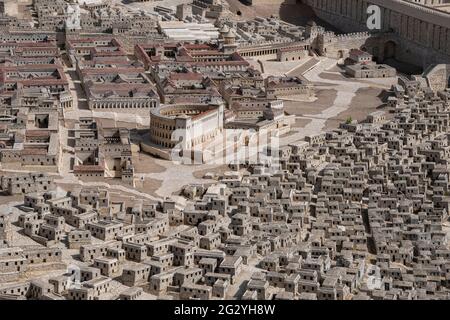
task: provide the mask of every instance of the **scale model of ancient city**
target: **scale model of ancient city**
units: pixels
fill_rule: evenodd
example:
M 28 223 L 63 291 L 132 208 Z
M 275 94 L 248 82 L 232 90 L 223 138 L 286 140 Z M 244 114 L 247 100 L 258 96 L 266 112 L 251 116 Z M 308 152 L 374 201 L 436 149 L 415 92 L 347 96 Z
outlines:
M 450 0 L 0 0 L 0 300 L 153 300 L 157 299 L 316 300 L 421 300 L 450 299 Z

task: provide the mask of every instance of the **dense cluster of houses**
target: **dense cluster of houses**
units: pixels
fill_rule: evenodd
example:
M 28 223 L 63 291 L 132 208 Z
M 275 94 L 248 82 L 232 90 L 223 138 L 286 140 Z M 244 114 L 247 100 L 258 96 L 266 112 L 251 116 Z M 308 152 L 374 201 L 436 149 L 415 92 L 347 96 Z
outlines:
M 182 202 L 171 199 L 152 200 L 134 189 L 133 143 L 128 129 L 102 127 L 100 112 L 115 112 L 150 117 L 149 128 L 139 139 L 141 150 L 163 157 L 160 150 L 174 147 L 174 130 L 195 131 L 201 124 L 202 133 L 183 142 L 187 149 L 212 141 L 223 131 L 237 129 L 273 130 L 282 135 L 288 133 L 296 117 L 285 114 L 283 99 L 314 99 L 314 86 L 303 77 L 265 76 L 246 60 L 247 56 L 284 61 L 300 60 L 315 54 L 345 60 L 347 73 L 355 78 L 396 77 L 396 69 L 374 63 L 371 55 L 360 49 L 370 36 L 364 32 L 338 36 L 311 22 L 304 28 L 285 23 L 274 17 L 236 23 L 228 18 L 225 8 L 216 1 L 195 0 L 191 6 L 181 4 L 176 11 L 158 5 L 154 15 L 117 8 L 110 1 L 86 3 L 79 7 L 62 0 L 35 0 L 33 22 L 0 15 L 0 165 L 0 194 L 9 204 L 0 206 L 0 299 L 92 300 L 177 299 L 389 300 L 450 299 L 450 252 L 447 239 L 449 231 L 450 89 L 432 90 L 449 67 L 441 67 L 428 78 L 402 76 L 385 103 L 392 113 L 374 112 L 361 122 L 348 120 L 338 128 L 294 143 L 264 148 L 266 162 L 249 163 L 239 160 L 229 163 L 229 170 L 213 176 L 214 182 L 182 186 Z M 215 41 L 178 41 L 168 36 L 189 25 L 207 18 L 215 19 Z M 124 194 L 119 196 L 107 187 L 91 186 L 86 182 L 106 177 L 122 179 Z M 85 93 L 86 111 L 96 112 L 98 116 L 65 118 L 66 112 L 79 111 Z M 63 190 L 57 186 L 52 171 L 74 175 Z M 169 22 L 164 33 L 158 19 Z M 31 22 L 39 31 L 29 31 Z
M 1 276 L 10 280 L 16 279 L 30 268 L 46 267 L 57 271 L 61 263 L 69 264 L 68 260 L 61 260 L 61 251 L 77 252 L 68 270 L 61 271 L 54 277 L 15 283 L 0 288 L 2 298 L 83 299 L 140 299 L 146 294 L 156 298 L 207 299 L 337 299 L 448 299 L 450 270 L 448 242 L 448 213 L 450 208 L 448 163 L 450 154 L 448 129 L 449 115 L 448 91 L 435 93 L 411 80 L 402 82 L 392 91 L 399 96 L 392 120 L 379 113 L 370 114 L 364 122 L 343 122 L 339 128 L 317 136 L 307 136 L 306 141 L 271 150 L 274 162 L 265 165 L 238 163 L 230 164 L 230 170 L 219 176 L 217 183 L 188 185 L 183 188 L 183 196 L 188 200 L 183 206 L 171 199 L 154 202 L 142 199 L 129 204 L 115 205 L 106 189 L 85 187 L 60 196 L 53 190 L 25 193 L 17 223 L 2 214 Z M 10 245 L 13 222 L 29 237 L 42 244 L 40 249 Z M 3 178 L 2 185 L 6 192 L 14 180 Z M 40 179 L 45 178 L 31 175 L 15 179 Z M 118 282 L 122 289 L 112 291 Z M 245 290 L 238 289 L 244 282 Z

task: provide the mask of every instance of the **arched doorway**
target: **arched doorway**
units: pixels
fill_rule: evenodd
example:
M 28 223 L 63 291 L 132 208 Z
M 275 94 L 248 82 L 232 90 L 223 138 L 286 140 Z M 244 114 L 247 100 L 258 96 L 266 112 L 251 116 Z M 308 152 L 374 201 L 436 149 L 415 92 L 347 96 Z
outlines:
M 397 47 L 396 43 L 393 41 L 389 41 L 385 43 L 384 48 L 384 59 L 391 59 L 396 57 L 396 53 Z

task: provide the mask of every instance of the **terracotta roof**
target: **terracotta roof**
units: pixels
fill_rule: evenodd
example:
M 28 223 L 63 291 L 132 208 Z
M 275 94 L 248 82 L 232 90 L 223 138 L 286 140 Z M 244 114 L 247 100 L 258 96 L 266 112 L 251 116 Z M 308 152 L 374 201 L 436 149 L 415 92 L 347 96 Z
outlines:
M 27 130 L 26 132 L 26 136 L 35 137 L 46 137 L 50 136 L 50 132 L 46 130 Z
M 145 69 L 141 67 L 131 67 L 117 68 L 109 67 L 107 68 L 85 68 L 81 70 L 81 71 L 83 75 L 96 74 L 125 74 L 134 73 L 132 74 L 140 73 L 144 73 Z
M 13 46 L 23 48 L 42 47 L 49 48 L 53 48 L 57 49 L 57 47 L 56 42 L 52 41 L 53 42 L 4 42 L 0 43 L 0 47 L 9 47 Z
M 203 75 L 199 73 L 192 72 L 182 73 L 181 73 L 174 72 L 170 73 L 170 79 L 173 80 L 201 80 L 203 79 Z
M 73 169 L 74 172 L 104 172 L 104 170 L 103 166 L 99 165 L 75 165 Z
M 20 151 L 21 156 L 22 155 L 47 155 L 49 150 L 45 149 L 31 148 L 27 148 Z

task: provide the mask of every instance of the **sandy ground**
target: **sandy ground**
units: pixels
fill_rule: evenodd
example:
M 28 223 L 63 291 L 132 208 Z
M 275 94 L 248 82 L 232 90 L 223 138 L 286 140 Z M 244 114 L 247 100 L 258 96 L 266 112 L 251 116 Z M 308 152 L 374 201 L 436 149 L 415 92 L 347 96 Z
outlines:
M 4 205 L 8 204 L 12 202 L 19 202 L 23 200 L 23 196 L 21 195 L 8 195 L 0 194 L 0 205 Z M 2 210 L 6 210 L 10 209 L 6 206 L 7 207 L 2 207 L 1 206 Z
M 312 102 L 306 101 L 284 101 L 285 111 L 289 114 L 301 115 L 308 114 L 317 114 L 328 108 L 333 105 L 333 101 L 335 100 L 337 95 L 337 91 L 333 89 L 320 89 L 316 92 L 317 100 Z
M 210 173 L 217 175 L 223 174 L 225 172 L 230 170 L 230 169 L 227 165 L 223 165 L 215 168 L 206 169 L 202 169 L 193 172 L 193 176 L 197 179 L 201 179 L 204 178 L 205 174 Z
M 262 74 L 264 78 L 271 76 L 283 76 L 288 75 L 294 70 L 300 69 L 305 66 L 313 65 L 313 62 L 310 60 L 315 60 L 311 57 L 307 57 L 303 59 L 296 61 L 278 62 L 280 61 L 259 61 L 262 65 Z
M 380 109 L 382 102 L 381 98 L 384 91 L 389 89 L 394 82 L 395 84 L 398 78 L 380 79 L 367 79 L 363 80 L 347 78 L 336 65 L 337 61 L 330 58 L 320 57 L 318 63 L 314 65 L 304 73 L 303 68 L 298 68 L 290 72 L 290 75 L 302 75 L 316 86 L 317 101 L 307 102 L 285 101 L 285 109 L 287 113 L 296 115 L 296 122 L 290 133 L 281 137 L 281 146 L 298 141 L 303 140 L 305 136 L 318 134 L 337 127 L 342 122 L 346 121 L 350 116 L 356 120 L 363 120 L 369 114 Z
M 328 120 L 325 125 L 325 129 L 332 129 L 337 127 L 340 123 L 345 121 L 351 117 L 353 121 L 354 120 L 360 121 L 365 119 L 367 115 L 373 112 L 382 110 L 384 110 L 380 107 L 383 103 L 379 96 L 382 94 L 383 89 L 373 88 L 361 88 L 356 92 L 356 96 L 353 98 L 351 103 L 348 109 L 342 112 L 335 117 Z
M 158 159 L 155 159 L 155 163 L 165 168 L 165 170 L 161 172 L 151 173 L 153 172 L 136 174 L 136 177 L 141 180 L 145 180 L 149 178 L 161 182 L 159 188 L 155 190 L 156 196 L 163 198 L 178 194 L 185 185 L 192 184 L 199 184 L 216 182 L 213 180 L 209 180 L 198 178 L 199 175 L 203 176 L 201 173 L 198 175 L 194 175 L 195 172 L 204 170 L 206 172 L 216 169 L 221 166 L 215 165 L 186 165 L 176 164 L 170 161 Z
M 308 57 L 307 61 L 305 61 L 305 63 L 299 65 L 298 67 L 291 70 L 286 74 L 289 76 L 293 76 L 293 77 L 297 76 L 301 76 L 309 70 L 313 68 L 319 63 L 319 59 L 315 57 Z
M 312 120 L 311 119 L 301 118 L 297 118 L 292 126 L 294 128 L 300 128 L 304 127 L 309 124 Z
M 135 188 L 140 191 L 154 196 L 158 196 L 156 192 L 157 190 L 161 188 L 162 184 L 162 181 L 146 177 L 143 181 L 136 181 L 135 184 Z
M 165 167 L 157 163 L 155 158 L 147 154 L 140 152 L 142 153 L 136 154 L 134 155 L 132 159 L 133 163 L 135 166 L 135 172 L 138 173 L 160 173 L 166 171 Z

